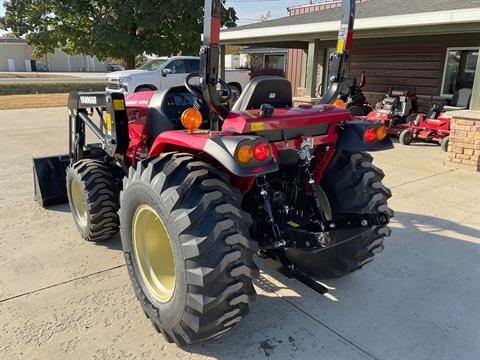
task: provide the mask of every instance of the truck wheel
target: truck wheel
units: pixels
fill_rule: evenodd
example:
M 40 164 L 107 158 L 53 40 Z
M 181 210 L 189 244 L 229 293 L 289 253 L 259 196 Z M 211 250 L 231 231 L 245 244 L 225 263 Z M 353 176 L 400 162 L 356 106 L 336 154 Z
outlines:
M 326 171 L 324 175 L 324 179 L 320 185 L 321 202 L 327 219 L 346 213 L 382 213 L 389 217 L 393 217 L 393 211 L 387 207 L 387 199 L 391 197 L 391 191 L 382 184 L 383 172 L 372 164 L 373 157 L 366 153 L 352 153 L 343 151 L 336 154 Z M 390 236 L 391 230 L 385 226 L 374 226 L 369 228 L 365 228 L 334 231 L 330 233 L 331 243 L 330 247 L 313 251 L 309 250 L 288 249 L 285 254 L 289 260 L 303 271 L 318 278 L 332 278 L 341 276 L 359 269 L 373 260 L 375 254 L 383 249 L 383 238 Z
M 256 294 L 251 280 L 258 275 L 258 270 L 253 261 L 253 254 L 256 250 L 255 243 L 250 240 L 248 230 L 251 223 L 250 215 L 240 210 L 241 193 L 229 185 L 228 176 L 200 159 L 189 154 L 171 153 L 139 163 L 135 169 L 131 168 L 128 176 L 124 180 L 124 189 L 121 194 L 120 218 L 122 244 L 128 270 L 136 294 L 147 316 L 168 341 L 182 346 L 218 338 L 229 330 L 246 315 Z
M 441 145 L 441 148 L 444 152 L 448 152 L 449 140 L 449 136 L 446 136 L 448 137 L 443 138 L 440 145 Z
M 81 235 L 88 241 L 101 241 L 109 238 L 117 232 L 119 227 L 118 208 L 118 191 L 114 183 L 114 179 L 107 165 L 101 161 L 90 159 L 84 159 L 68 167 L 66 176 L 67 192 L 70 207 L 76 225 Z
M 413 134 L 411 130 L 407 129 L 401 132 L 399 136 L 399 142 L 403 145 L 410 145 L 413 139 Z

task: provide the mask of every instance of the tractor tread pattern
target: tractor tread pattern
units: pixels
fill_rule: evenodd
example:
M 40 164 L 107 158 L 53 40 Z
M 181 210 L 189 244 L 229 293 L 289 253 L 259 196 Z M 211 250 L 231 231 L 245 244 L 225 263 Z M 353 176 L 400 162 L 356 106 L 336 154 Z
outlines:
M 382 170 L 372 164 L 373 158 L 370 154 L 361 152 L 354 153 L 346 152 L 339 152 L 332 161 L 325 173 L 323 186 L 327 186 L 330 192 L 334 194 L 337 205 L 336 213 L 350 213 L 354 212 L 367 213 L 383 213 L 390 218 L 394 216 L 394 212 L 387 205 L 387 199 L 392 196 L 392 191 L 382 184 L 382 179 L 386 176 Z M 374 226 L 355 234 L 350 234 L 356 238 L 348 242 L 328 249 L 297 255 L 292 260 L 305 272 L 319 278 L 336 278 L 357 270 L 373 260 L 375 254 L 383 250 L 383 239 L 391 234 L 389 226 Z
M 147 307 L 148 302 L 129 267 L 136 294 L 143 306 L 147 306 L 145 312 L 158 330 L 168 342 L 173 342 L 180 346 L 210 340 L 219 337 L 229 330 L 245 316 L 249 310 L 249 305 L 254 299 L 256 295 L 251 279 L 259 276 L 259 271 L 253 260 L 253 254 L 257 249 L 255 244 L 249 237 L 248 230 L 251 224 L 251 216 L 240 209 L 241 193 L 227 183 L 228 177 L 222 172 L 193 155 L 178 153 L 166 153 L 157 158 L 139 163 L 135 169 L 131 169 L 128 177 L 124 178 L 124 190 L 137 181 L 148 182 L 169 209 L 172 217 L 180 230 L 178 238 L 185 261 L 187 289 L 186 308 L 181 321 L 173 328 L 162 328 L 158 311 Z M 127 262 L 132 255 L 126 254 Z
M 373 158 L 370 154 L 364 153 L 355 153 L 350 156 L 350 161 L 346 162 L 344 169 L 351 174 L 356 173 L 362 174 L 359 182 L 347 185 L 342 189 L 338 189 L 339 192 L 361 194 L 367 191 L 367 196 L 355 196 L 350 198 L 350 203 L 345 205 L 357 210 L 372 213 L 382 213 L 386 215 L 391 219 L 394 215 L 394 211 L 387 206 L 387 201 L 392 195 L 392 191 L 382 184 L 382 180 L 385 176 L 384 172 L 376 166 L 372 164 Z M 375 254 L 383 251 L 384 246 L 383 243 L 384 237 L 390 236 L 392 230 L 387 226 L 375 226 L 363 232 L 357 241 L 354 241 L 349 244 L 348 251 L 339 252 L 337 258 L 330 262 L 331 266 L 328 277 L 338 277 L 357 270 L 361 268 L 373 260 Z M 346 153 L 341 155 L 348 156 Z
M 82 234 L 87 241 L 97 242 L 108 239 L 118 232 L 119 226 L 118 207 L 119 209 L 118 191 L 114 183 L 114 179 L 107 164 L 99 160 L 89 159 L 84 159 L 70 166 L 68 170 L 74 176 L 76 175 L 84 189 L 87 198 L 87 202 L 89 221 L 89 225 L 85 232 Z

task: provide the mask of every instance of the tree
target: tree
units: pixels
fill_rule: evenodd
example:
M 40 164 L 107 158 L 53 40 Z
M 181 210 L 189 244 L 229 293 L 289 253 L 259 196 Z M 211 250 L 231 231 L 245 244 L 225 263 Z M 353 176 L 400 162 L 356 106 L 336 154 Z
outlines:
M 83 54 L 95 56 L 101 60 L 112 58 L 124 59 L 127 68 L 134 68 L 136 56 L 144 53 L 168 55 L 180 53 L 193 55 L 198 53 L 201 44 L 200 39 L 203 28 L 203 0 L 164 0 L 158 1 L 141 0 L 6 0 L 4 4 L 6 12 L 5 17 L 0 20 L 0 28 L 8 29 L 17 36 L 25 36 L 28 43 L 34 47 L 36 57 L 53 52 L 56 47 L 72 55 Z M 223 12 L 222 25 L 229 27 L 236 26 L 237 17 L 234 8 L 228 8 Z

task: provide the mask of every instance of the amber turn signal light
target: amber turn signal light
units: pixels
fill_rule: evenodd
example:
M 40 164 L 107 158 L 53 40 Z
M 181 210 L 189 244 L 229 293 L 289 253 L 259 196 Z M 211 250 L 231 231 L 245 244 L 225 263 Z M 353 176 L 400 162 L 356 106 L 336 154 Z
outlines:
M 252 146 L 247 144 L 242 144 L 244 145 L 240 145 L 237 151 L 236 157 L 239 162 L 244 165 L 248 163 L 253 158 L 254 154 L 254 150 Z
M 202 116 L 199 110 L 195 108 L 189 108 L 184 111 L 181 117 L 181 122 L 184 127 L 189 130 L 190 133 L 192 133 L 200 127 L 202 123 Z
M 333 105 L 341 107 L 346 107 L 346 103 L 342 100 L 340 99 L 336 99 L 334 103 L 333 104 Z
M 376 136 L 377 140 L 381 142 L 382 141 L 386 138 L 388 134 L 388 129 L 385 127 L 387 126 L 380 126 L 376 131 Z

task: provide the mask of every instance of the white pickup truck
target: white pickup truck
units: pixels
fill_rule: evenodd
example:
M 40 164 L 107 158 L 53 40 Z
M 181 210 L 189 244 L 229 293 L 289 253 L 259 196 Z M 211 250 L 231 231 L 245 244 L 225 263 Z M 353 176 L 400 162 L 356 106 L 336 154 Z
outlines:
M 135 92 L 166 89 L 171 87 L 183 85 L 187 74 L 192 73 L 199 72 L 200 64 L 200 57 L 178 56 L 173 57 L 162 57 L 151 60 L 139 68 L 134 70 L 119 71 L 111 73 L 107 75 L 107 86 L 106 90 L 110 92 L 122 92 L 126 96 Z M 249 70 L 240 70 L 226 69 L 225 74 L 226 79 L 224 79 L 231 87 L 235 97 L 238 97 L 250 79 Z

